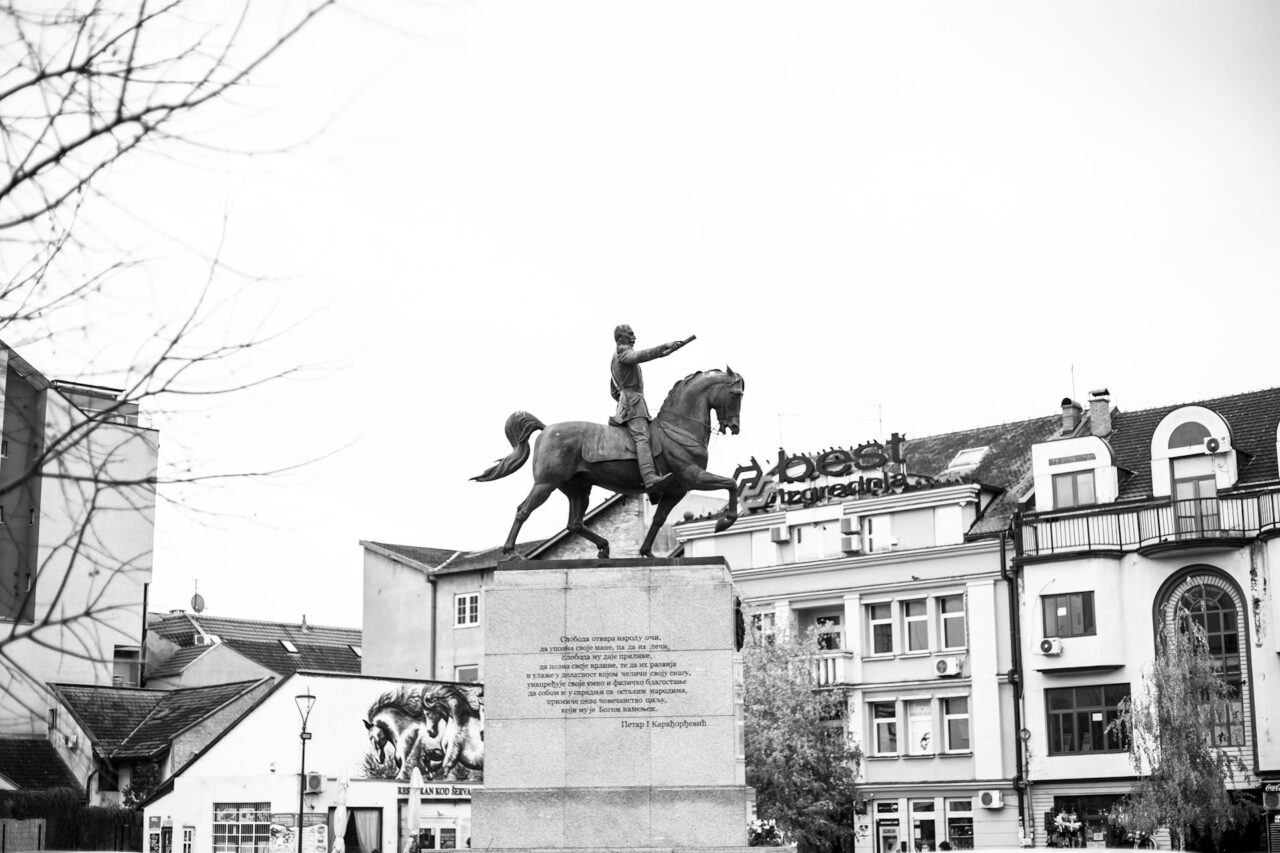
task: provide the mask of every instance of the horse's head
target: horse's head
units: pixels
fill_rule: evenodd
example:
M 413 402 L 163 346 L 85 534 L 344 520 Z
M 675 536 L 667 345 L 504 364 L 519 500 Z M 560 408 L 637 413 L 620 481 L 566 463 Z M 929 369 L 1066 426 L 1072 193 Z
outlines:
M 386 725 L 381 721 L 372 724 L 369 720 L 363 720 L 373 753 L 382 761 L 386 761 L 386 751 L 390 745 L 392 738 Z
M 724 380 L 711 400 L 711 405 L 716 414 L 720 432 L 737 435 L 740 427 L 739 423 L 741 403 L 745 388 L 745 381 L 742 376 L 733 372 L 731 368 L 726 366 Z

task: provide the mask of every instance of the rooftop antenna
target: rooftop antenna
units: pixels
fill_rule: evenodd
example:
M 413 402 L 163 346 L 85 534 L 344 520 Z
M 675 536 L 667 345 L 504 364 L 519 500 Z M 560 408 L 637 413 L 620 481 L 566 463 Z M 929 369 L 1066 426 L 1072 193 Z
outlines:
M 1077 398 L 1074 370 L 1074 365 L 1073 362 L 1070 366 L 1071 388 L 1072 389 L 1071 398 L 1074 402 Z

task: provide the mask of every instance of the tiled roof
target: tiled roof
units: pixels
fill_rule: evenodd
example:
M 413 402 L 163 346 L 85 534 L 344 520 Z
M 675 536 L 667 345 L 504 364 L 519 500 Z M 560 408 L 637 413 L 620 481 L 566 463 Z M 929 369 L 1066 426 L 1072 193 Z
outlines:
M 1061 414 L 914 439 L 909 438 L 904 442 L 902 451 L 909 473 L 940 477 L 960 450 L 987 446 L 989 450 L 975 469 L 964 476 L 964 481 L 977 482 L 1004 490 L 991 504 L 969 533 L 975 536 L 994 534 L 1006 528 L 1017 507 L 1017 500 L 1030 489 L 1033 481 L 1031 466 L 1031 446 L 1060 434 L 1062 424 Z
M 100 754 L 113 757 L 148 757 L 166 749 L 174 737 L 262 682 L 248 681 L 235 683 L 166 691 L 131 688 L 58 684 L 52 685 L 55 693 L 94 743 Z
M 1274 481 L 1280 474 L 1277 469 L 1276 430 L 1280 420 L 1280 388 L 1272 388 L 1205 400 L 1189 402 L 1130 412 L 1115 411 L 1112 415 L 1112 432 L 1107 438 L 1115 454 L 1117 465 L 1133 473 L 1121 482 L 1119 500 L 1139 499 L 1151 496 L 1151 439 L 1160 421 L 1171 412 L 1184 406 L 1197 405 L 1211 410 L 1223 417 L 1231 431 L 1232 447 L 1239 453 L 1238 486 Z
M 79 790 L 80 786 L 75 777 L 63 762 L 52 744 L 45 738 L 0 738 L 0 773 L 20 789 L 35 790 L 66 787 Z
M 100 753 L 108 755 L 120 745 L 165 695 L 164 691 L 119 687 L 55 684 L 54 691 L 96 745 Z
M 172 662 L 178 654 L 191 655 L 186 650 L 193 647 L 206 650 L 210 647 L 194 647 L 194 638 L 198 630 L 217 637 L 222 644 L 279 675 L 285 675 L 301 669 L 312 669 L 351 673 L 361 673 L 361 657 L 351 649 L 362 645 L 362 632 L 357 629 L 269 622 L 181 613 L 153 616 L 147 629 L 180 646 L 173 657 L 160 663 L 152 675 L 175 674 L 177 665 L 187 666 L 199 655 L 192 655 L 185 661 Z M 285 640 L 299 650 L 297 654 L 290 654 L 283 644 Z
M 386 543 L 370 541 L 369 544 L 429 567 L 436 568 L 458 552 L 456 550 Z

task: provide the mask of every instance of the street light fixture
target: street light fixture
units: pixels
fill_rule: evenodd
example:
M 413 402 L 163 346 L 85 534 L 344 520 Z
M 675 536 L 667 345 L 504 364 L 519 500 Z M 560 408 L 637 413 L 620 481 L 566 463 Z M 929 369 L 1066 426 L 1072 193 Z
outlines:
M 306 789 L 306 774 L 305 765 L 306 745 L 311 736 L 307 729 L 307 721 L 317 698 L 310 694 L 309 686 L 306 694 L 296 696 L 295 699 L 302 721 L 300 737 L 301 743 L 301 761 L 300 768 L 297 833 L 298 839 L 298 853 L 303 853 L 303 834 L 304 796 Z

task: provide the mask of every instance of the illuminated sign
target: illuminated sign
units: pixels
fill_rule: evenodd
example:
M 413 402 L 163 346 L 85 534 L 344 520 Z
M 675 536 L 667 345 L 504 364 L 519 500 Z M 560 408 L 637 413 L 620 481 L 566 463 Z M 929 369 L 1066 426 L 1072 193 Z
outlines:
M 834 448 L 815 454 L 791 454 L 779 447 L 776 465 L 767 470 L 753 456 L 749 465 L 740 465 L 733 474 L 744 512 L 764 511 L 782 507 L 808 507 L 834 500 L 905 492 L 935 487 L 937 481 L 931 477 L 906 473 L 902 447 L 906 437 L 894 432 L 887 443 L 868 441 L 850 449 Z M 784 488 L 795 483 L 796 488 Z

